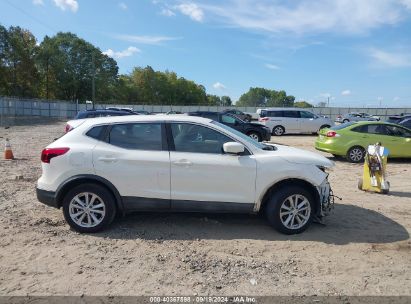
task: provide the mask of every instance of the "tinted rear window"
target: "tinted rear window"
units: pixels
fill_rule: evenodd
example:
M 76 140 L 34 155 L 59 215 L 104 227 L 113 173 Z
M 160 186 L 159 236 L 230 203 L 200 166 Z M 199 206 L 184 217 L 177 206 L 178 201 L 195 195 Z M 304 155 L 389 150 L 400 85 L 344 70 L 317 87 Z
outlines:
M 124 148 L 129 149 L 143 150 L 160 151 L 162 150 L 162 140 L 161 123 L 129 123 L 127 124 L 117 124 L 112 126 L 111 130 L 109 135 L 108 142 L 113 145 Z
M 98 126 L 93 128 L 86 133 L 86 135 L 95 139 L 100 139 L 103 131 L 105 127 L 106 126 Z

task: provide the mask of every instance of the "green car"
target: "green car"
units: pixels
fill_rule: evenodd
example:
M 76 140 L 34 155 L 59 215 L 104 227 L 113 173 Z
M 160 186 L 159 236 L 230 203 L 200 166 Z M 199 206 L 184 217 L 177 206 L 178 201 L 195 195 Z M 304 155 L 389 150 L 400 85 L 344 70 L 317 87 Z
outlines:
M 369 121 L 365 122 L 352 122 L 346 123 L 327 129 L 320 130 L 319 136 L 315 143 L 315 149 L 330 153 L 336 156 L 343 156 L 352 162 L 358 163 L 363 161 L 365 156 L 367 147 L 378 142 L 389 150 L 389 157 L 394 158 L 411 158 L 411 130 L 401 126 L 394 124 L 382 122 L 376 122 Z

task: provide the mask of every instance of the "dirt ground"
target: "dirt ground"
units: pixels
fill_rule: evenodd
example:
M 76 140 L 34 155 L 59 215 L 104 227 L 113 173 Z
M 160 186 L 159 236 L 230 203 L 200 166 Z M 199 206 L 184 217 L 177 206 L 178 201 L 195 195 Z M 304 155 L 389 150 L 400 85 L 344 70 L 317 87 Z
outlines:
M 409 237 L 411 230 L 411 160 L 390 161 L 388 166 L 391 193 L 387 195 L 365 193 L 357 189 L 357 183 L 362 171 L 362 166 L 335 159 L 336 167 L 329 177 L 335 194 L 343 199 L 337 203 L 333 214 L 326 219 L 326 225 L 314 224 L 304 234 L 292 236 L 281 235 L 269 227 L 262 217 L 243 215 L 170 214 L 135 214 L 117 219 L 108 231 L 91 235 L 81 235 L 70 230 L 64 221 L 61 210 L 47 207 L 36 201 L 35 184 L 41 173 L 40 154 L 43 147 L 62 134 L 64 122 L 45 123 L 39 120 L 32 124 L 0 129 L 0 141 L 10 137 L 16 161 L 0 161 L 0 295 L 224 295 L 411 295 L 411 243 Z M 312 150 L 315 136 L 284 136 L 271 139 L 275 142 Z

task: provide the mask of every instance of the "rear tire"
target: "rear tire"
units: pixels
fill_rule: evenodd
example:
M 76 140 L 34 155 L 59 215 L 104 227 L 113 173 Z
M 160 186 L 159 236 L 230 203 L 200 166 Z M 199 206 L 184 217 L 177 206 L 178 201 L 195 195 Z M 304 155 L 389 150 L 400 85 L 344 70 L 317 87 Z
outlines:
M 257 141 L 258 142 L 260 142 L 262 137 L 261 136 L 260 134 L 254 131 L 252 131 L 247 134 L 250 138 L 251 138 Z
M 348 119 L 344 119 L 343 122 L 344 123 L 346 123 L 350 121 Z
M 116 214 L 116 208 L 113 195 L 104 187 L 96 184 L 84 184 L 75 187 L 69 191 L 64 197 L 62 206 L 65 220 L 70 226 L 74 230 L 81 233 L 92 233 L 100 231 L 106 228 L 113 220 Z
M 359 163 L 363 162 L 366 154 L 366 152 L 364 148 L 360 146 L 356 146 L 352 147 L 348 150 L 346 158 L 351 162 L 354 163 Z
M 280 126 L 275 126 L 273 129 L 272 134 L 276 136 L 282 136 L 285 132 L 285 131 L 284 127 Z
M 270 224 L 278 231 L 288 235 L 301 233 L 307 229 L 311 223 L 314 215 L 315 209 L 314 199 L 311 193 L 303 188 L 298 186 L 286 186 L 273 194 L 267 203 L 265 210 L 266 217 Z

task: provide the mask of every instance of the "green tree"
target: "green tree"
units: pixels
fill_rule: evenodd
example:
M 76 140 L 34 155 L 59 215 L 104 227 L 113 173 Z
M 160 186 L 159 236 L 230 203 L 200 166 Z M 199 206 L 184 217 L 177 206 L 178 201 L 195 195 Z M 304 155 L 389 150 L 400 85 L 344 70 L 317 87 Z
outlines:
M 313 106 L 313 105 L 305 101 L 299 101 L 294 103 L 294 107 L 307 108 L 312 108 Z
M 285 91 L 279 91 L 271 90 L 263 88 L 250 88 L 248 92 L 241 95 L 239 100 L 236 105 L 240 106 L 244 106 L 267 107 L 286 107 L 293 106 L 295 97 L 290 95 L 287 95 Z
M 228 96 L 222 96 L 221 99 L 221 106 L 230 106 L 232 105 L 232 101 L 230 97 Z
M 38 78 L 38 73 L 35 64 L 35 56 L 37 48 L 35 37 L 27 30 L 17 27 L 11 27 L 7 30 L 4 26 L 0 26 L 0 91 L 2 94 L 23 97 L 36 97 L 38 92 L 39 85 Z
M 92 83 L 93 73 L 95 73 L 96 100 L 106 101 L 111 100 L 115 97 L 113 93 L 118 82 L 118 68 L 115 60 L 103 54 L 100 50 L 84 40 L 71 33 L 59 33 L 52 37 L 46 36 L 40 45 L 37 60 L 38 65 L 42 75 L 41 79 L 43 84 L 42 97 L 47 97 L 68 100 L 74 100 L 78 99 L 82 101 L 92 98 Z

